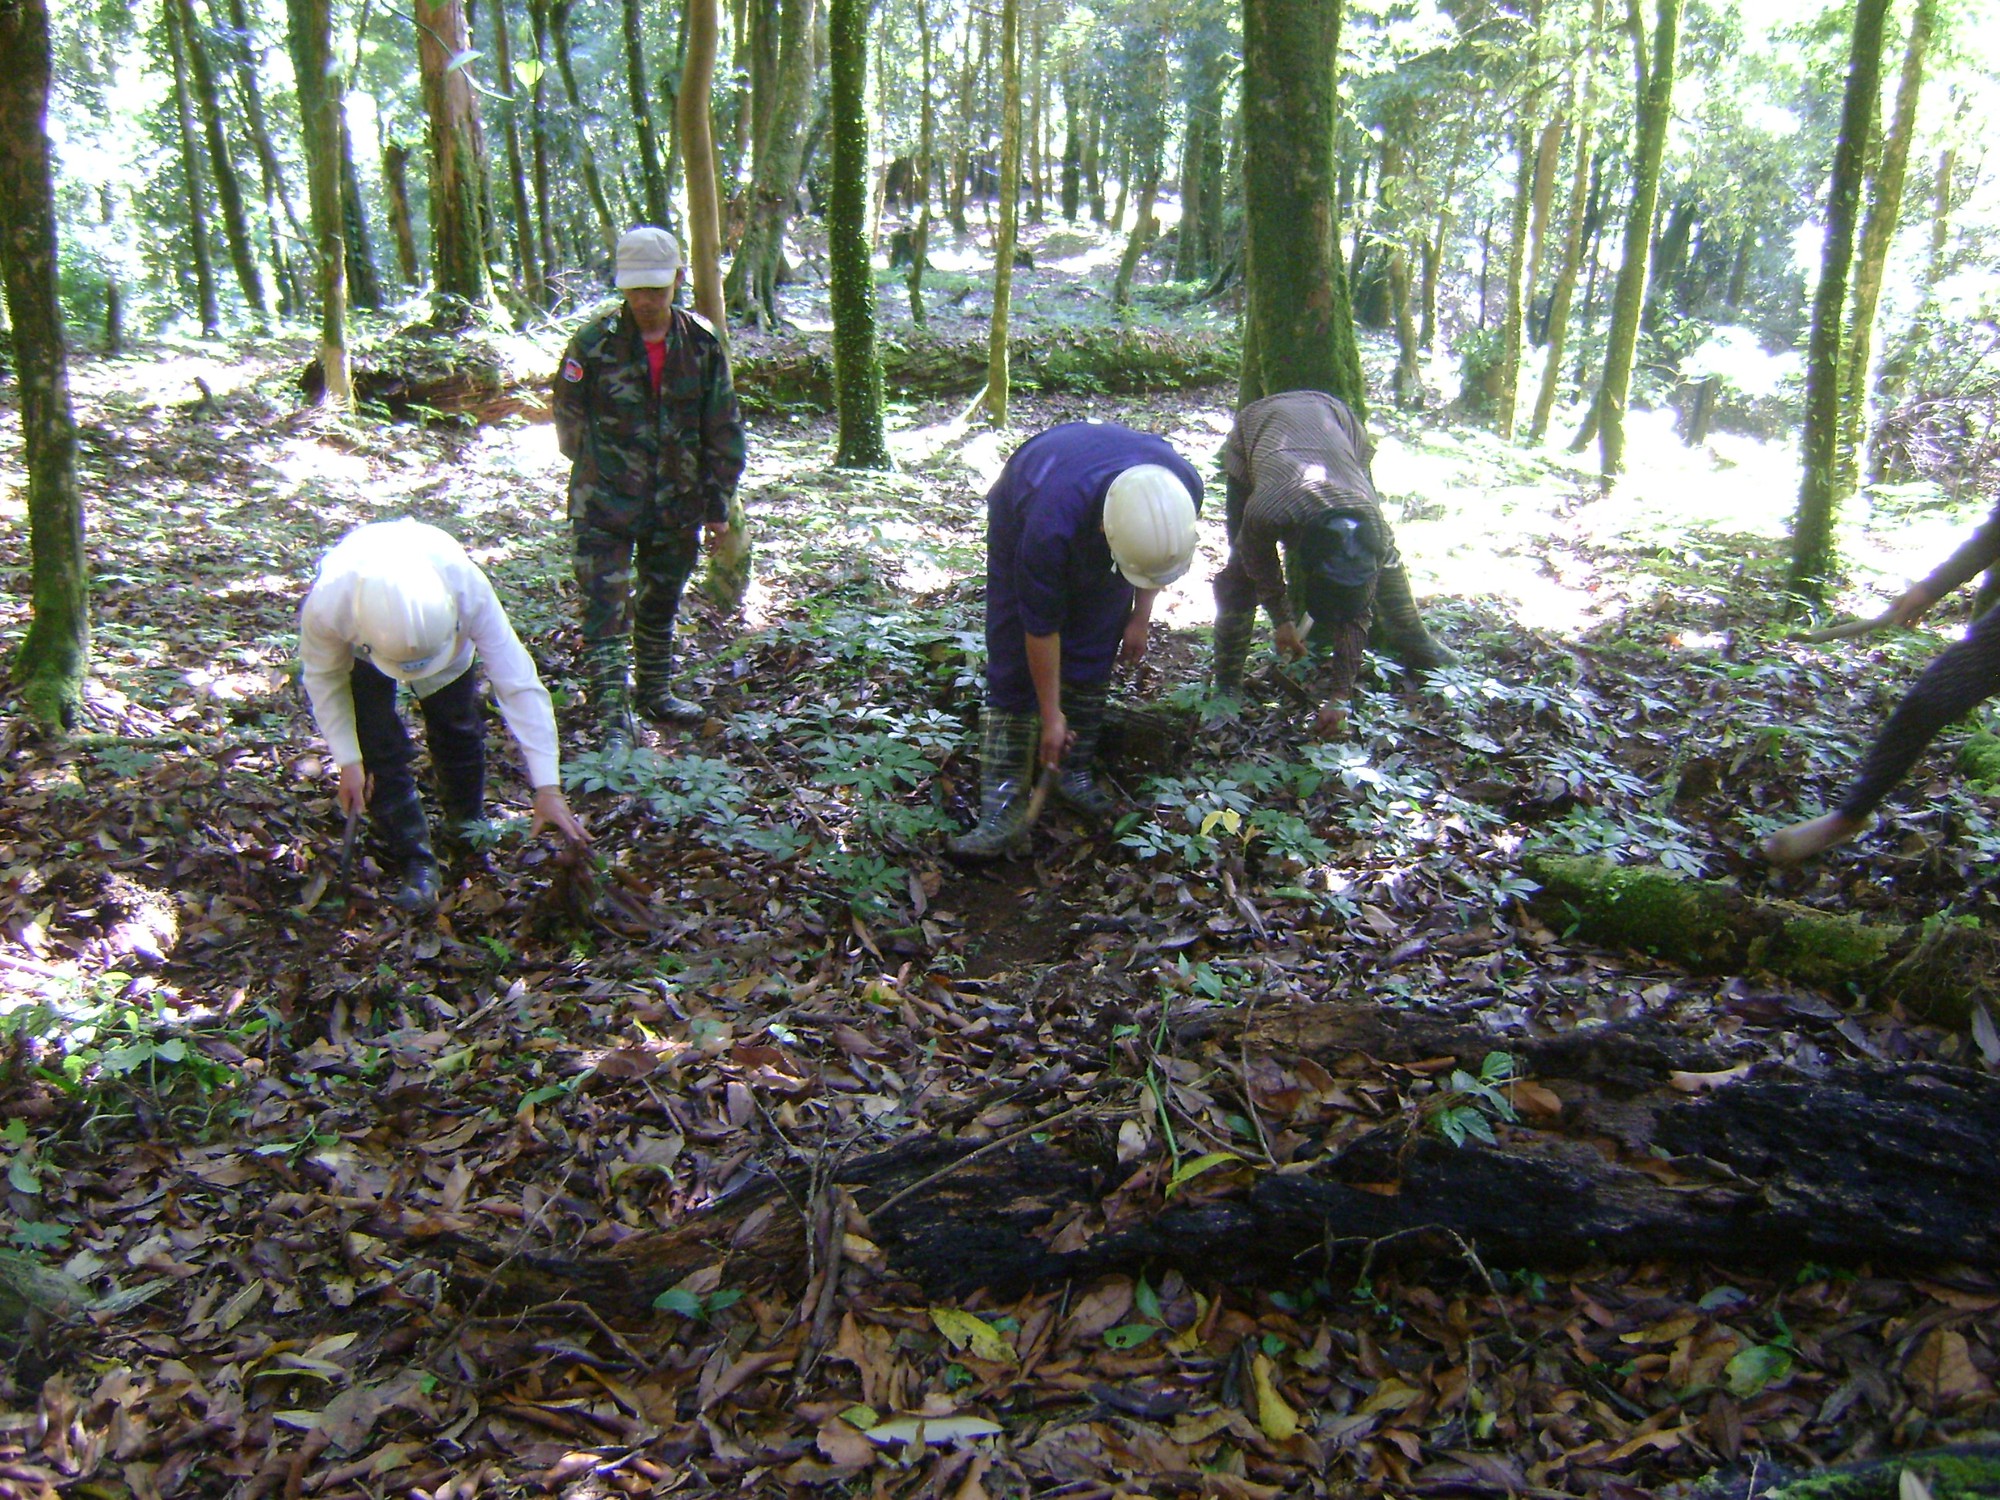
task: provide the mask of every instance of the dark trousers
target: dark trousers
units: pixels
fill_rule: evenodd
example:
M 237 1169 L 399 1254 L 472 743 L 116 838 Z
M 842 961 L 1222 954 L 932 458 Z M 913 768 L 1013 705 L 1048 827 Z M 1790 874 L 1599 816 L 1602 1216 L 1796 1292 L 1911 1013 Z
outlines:
M 1936 657 L 1899 704 L 1874 743 L 1858 777 L 1839 805 L 1839 812 L 1854 818 L 1867 815 L 1908 772 L 1937 733 L 2000 690 L 2000 608 L 1981 615 L 1972 625 L 1964 639 Z
M 484 730 L 477 695 L 476 672 L 470 665 L 458 678 L 417 703 L 424 719 L 426 738 L 446 817 L 457 820 L 483 816 Z M 365 770 L 374 780 L 373 803 L 390 808 L 416 795 L 413 772 L 414 748 L 396 704 L 398 683 L 367 662 L 356 661 L 351 678 L 357 732 Z

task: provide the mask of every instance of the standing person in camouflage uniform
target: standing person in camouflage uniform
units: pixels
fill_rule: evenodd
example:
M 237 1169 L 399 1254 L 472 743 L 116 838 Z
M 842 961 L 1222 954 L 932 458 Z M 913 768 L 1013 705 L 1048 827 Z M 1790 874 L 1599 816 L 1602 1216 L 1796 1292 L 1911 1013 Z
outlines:
M 582 666 L 603 749 L 632 744 L 637 734 L 633 711 L 659 723 L 698 724 L 705 711 L 671 692 L 673 630 L 681 594 L 698 558 L 704 533 L 711 550 L 728 540 L 728 503 L 745 464 L 745 443 L 724 348 L 704 323 L 674 304 L 685 272 L 680 246 L 667 231 L 642 225 L 623 234 L 616 249 L 616 280 L 624 305 L 589 322 L 572 338 L 554 384 L 554 415 L 561 452 L 572 461 L 567 508 L 574 535 L 574 565 L 583 601 Z
M 1326 656 L 1328 692 L 1314 725 L 1317 733 L 1335 737 L 1345 731 L 1346 708 L 1373 625 L 1388 650 L 1408 669 L 1421 672 L 1450 662 L 1454 656 L 1428 633 L 1416 608 L 1392 531 L 1381 513 L 1369 466 L 1373 450 L 1360 424 L 1346 404 L 1323 392 L 1302 389 L 1268 397 L 1241 408 L 1223 449 L 1230 558 L 1213 583 L 1216 600 L 1214 687 L 1219 694 L 1240 695 L 1257 606 L 1262 603 L 1273 622 L 1276 648 L 1288 659 L 1304 657 L 1310 645 Z M 1310 635 L 1302 639 L 1294 613 L 1301 608 L 1311 617 Z

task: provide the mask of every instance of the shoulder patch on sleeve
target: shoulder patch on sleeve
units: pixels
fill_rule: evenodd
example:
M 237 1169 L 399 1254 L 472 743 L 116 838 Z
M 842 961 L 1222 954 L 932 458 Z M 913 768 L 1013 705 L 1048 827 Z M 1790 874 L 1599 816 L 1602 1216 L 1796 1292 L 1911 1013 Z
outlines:
M 561 372 L 562 378 L 571 383 L 580 382 L 584 377 L 585 372 L 581 361 L 572 355 L 564 360 Z

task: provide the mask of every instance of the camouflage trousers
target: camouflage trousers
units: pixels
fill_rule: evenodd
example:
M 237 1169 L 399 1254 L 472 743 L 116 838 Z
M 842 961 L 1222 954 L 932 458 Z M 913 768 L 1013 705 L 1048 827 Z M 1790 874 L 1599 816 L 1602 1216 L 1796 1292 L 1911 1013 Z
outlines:
M 634 672 L 641 696 L 665 689 L 672 672 L 674 627 L 681 595 L 699 556 L 699 526 L 654 530 L 635 539 L 581 526 L 575 532 L 573 564 L 582 600 L 582 673 L 594 704 L 602 711 L 628 704 Z

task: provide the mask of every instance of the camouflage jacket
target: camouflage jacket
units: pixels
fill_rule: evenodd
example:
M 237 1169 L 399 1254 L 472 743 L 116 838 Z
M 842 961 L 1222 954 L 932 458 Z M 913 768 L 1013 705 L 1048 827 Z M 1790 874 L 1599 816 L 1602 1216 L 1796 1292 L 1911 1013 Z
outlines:
M 561 453 L 572 460 L 567 509 L 572 524 L 630 537 L 659 528 L 683 529 L 726 520 L 728 502 L 745 464 L 745 440 L 723 347 L 709 330 L 685 310 L 673 309 L 660 392 L 653 393 L 643 341 L 632 316 L 621 306 L 592 319 L 571 340 L 554 383 L 554 416 Z

